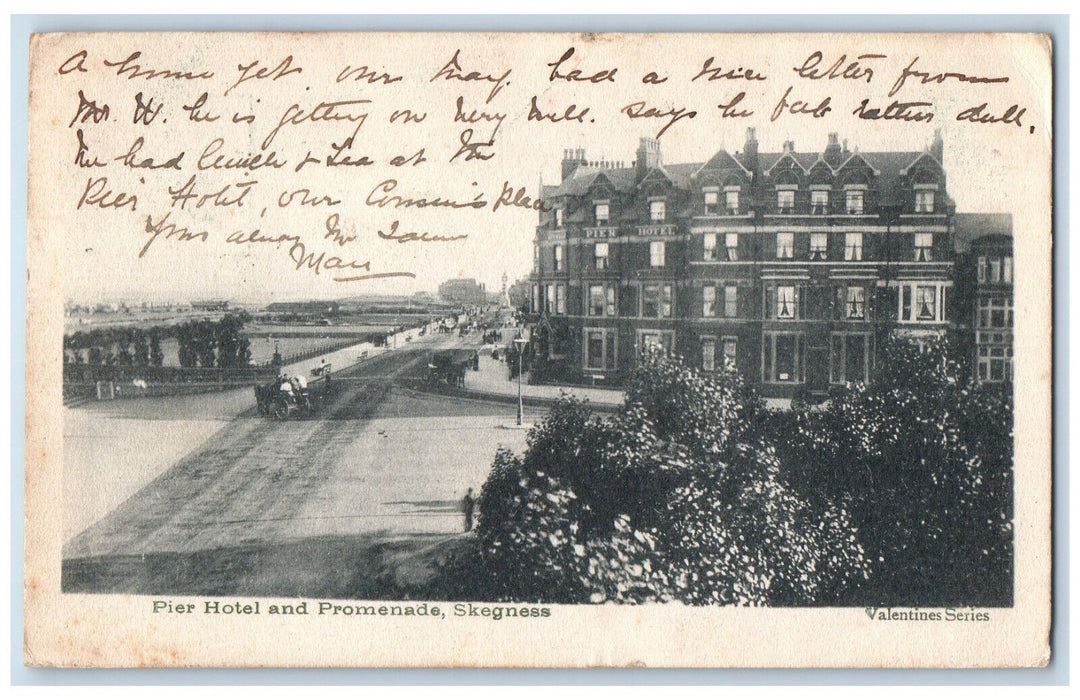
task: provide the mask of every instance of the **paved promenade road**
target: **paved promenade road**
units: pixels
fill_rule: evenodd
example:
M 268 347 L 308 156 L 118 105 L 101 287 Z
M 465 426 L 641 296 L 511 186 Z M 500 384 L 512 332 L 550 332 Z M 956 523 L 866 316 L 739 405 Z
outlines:
M 425 394 L 409 387 L 425 374 L 429 351 L 459 340 L 430 336 L 369 359 L 346 372 L 335 373 L 336 391 L 315 418 L 275 421 L 256 416 L 253 406 L 229 421 L 224 413 L 239 397 L 204 397 L 212 405 L 223 404 L 214 431 L 185 457 L 133 493 L 110 512 L 69 539 L 64 548 L 64 590 L 287 595 L 377 595 L 402 584 L 379 580 L 375 573 L 389 571 L 400 577 L 409 567 L 393 566 L 394 557 L 406 559 L 457 536 L 464 522 L 457 504 L 467 487 L 479 488 L 487 476 L 495 450 L 502 445 L 521 451 L 526 432 L 514 426 L 514 410 L 505 403 Z M 527 409 L 526 423 L 537 420 L 542 410 Z M 98 481 L 107 485 L 109 474 L 100 474 Z

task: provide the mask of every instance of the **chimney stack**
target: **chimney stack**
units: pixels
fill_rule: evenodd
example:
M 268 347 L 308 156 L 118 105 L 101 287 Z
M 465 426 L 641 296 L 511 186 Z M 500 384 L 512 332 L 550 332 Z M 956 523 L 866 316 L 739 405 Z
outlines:
M 943 138 L 941 129 L 935 129 L 933 140 L 930 146 L 930 153 L 941 163 L 943 159 Z
M 577 149 L 564 149 L 564 156 L 561 169 L 562 177 L 563 182 L 581 165 L 585 165 L 585 152 L 582 147 Z
M 838 135 L 835 131 L 828 134 L 828 141 L 824 153 L 824 159 L 831 164 L 834 164 L 840 158 L 842 153 Z
M 746 133 L 746 140 L 743 147 L 744 157 L 744 164 L 752 171 L 756 171 L 758 167 L 758 142 L 756 136 L 756 129 L 753 127 L 748 127 Z
M 646 137 L 641 137 L 637 153 L 636 168 L 636 175 L 638 180 L 642 179 L 649 170 L 662 164 L 661 155 L 660 144 L 659 140 Z

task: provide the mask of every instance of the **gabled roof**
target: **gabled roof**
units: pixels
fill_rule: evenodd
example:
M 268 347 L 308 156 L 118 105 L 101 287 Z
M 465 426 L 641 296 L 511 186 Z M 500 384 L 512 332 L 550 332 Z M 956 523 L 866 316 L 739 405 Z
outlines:
M 917 154 L 913 160 L 900 171 L 901 174 L 905 174 L 909 171 L 920 161 L 924 159 L 930 159 L 939 169 L 944 170 L 944 166 L 933 154 L 928 151 L 924 151 L 924 152 Z
M 587 191 L 591 187 L 598 176 L 603 175 L 617 191 L 629 191 L 634 185 L 634 170 L 630 168 L 606 169 L 584 166 L 580 166 L 566 179 L 552 190 L 550 196 L 554 197 L 570 195 L 579 196 Z
M 751 171 L 741 162 L 736 158 L 725 150 L 722 149 L 717 152 L 697 169 L 694 174 L 708 170 L 722 170 L 736 168 L 740 169 L 746 174 L 750 174 Z
M 854 151 L 834 169 L 837 172 L 841 171 L 857 158 L 861 160 L 877 175 L 881 174 L 881 168 L 875 166 L 871 159 L 874 155 L 893 155 L 888 153 L 878 154 L 864 154 L 858 151 Z
M 813 164 L 818 159 L 817 154 L 811 153 L 798 153 L 791 151 L 786 151 L 779 153 L 774 153 L 760 154 L 761 161 L 763 166 L 763 172 L 766 176 L 781 163 L 788 158 L 797 165 L 805 174 L 809 172 L 809 166 Z M 764 157 L 769 157 L 767 162 Z

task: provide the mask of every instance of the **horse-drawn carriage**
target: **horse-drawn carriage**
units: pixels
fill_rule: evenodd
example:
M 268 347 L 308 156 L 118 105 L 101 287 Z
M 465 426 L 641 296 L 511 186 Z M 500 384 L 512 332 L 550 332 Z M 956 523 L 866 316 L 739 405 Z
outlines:
M 466 373 L 468 369 L 475 366 L 475 352 L 468 350 L 445 350 L 432 353 L 428 366 L 428 383 L 433 386 L 441 384 L 453 387 L 464 387 Z
M 267 384 L 254 386 L 254 390 L 258 413 L 263 416 L 286 420 L 294 416 L 310 416 L 316 413 L 331 390 L 331 378 L 330 365 L 325 364 L 313 369 L 312 374 L 317 377 L 309 383 L 303 376 L 289 376 L 282 374 Z

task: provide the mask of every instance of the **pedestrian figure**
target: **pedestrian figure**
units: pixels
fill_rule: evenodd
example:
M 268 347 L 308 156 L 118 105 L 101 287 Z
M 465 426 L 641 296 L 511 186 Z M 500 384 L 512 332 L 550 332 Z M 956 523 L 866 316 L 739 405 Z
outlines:
M 475 504 L 475 499 L 473 495 L 473 490 L 470 486 L 462 500 L 462 507 L 465 519 L 465 532 L 471 531 L 473 527 Z

